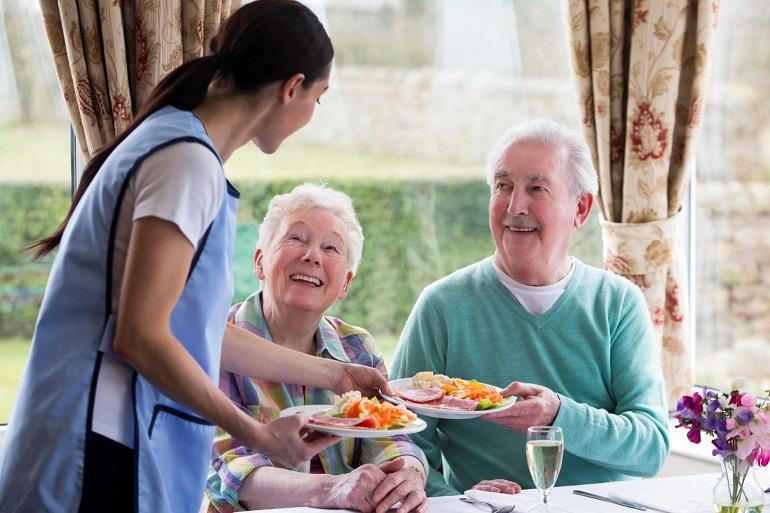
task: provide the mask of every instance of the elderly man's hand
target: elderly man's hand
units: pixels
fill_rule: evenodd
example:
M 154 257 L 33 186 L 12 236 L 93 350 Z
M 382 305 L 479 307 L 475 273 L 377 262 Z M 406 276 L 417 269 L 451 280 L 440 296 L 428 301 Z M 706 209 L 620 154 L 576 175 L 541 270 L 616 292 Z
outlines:
M 493 413 L 482 416 L 485 420 L 502 425 L 514 431 L 524 432 L 531 426 L 551 425 L 559 411 L 560 403 L 559 396 L 549 389 L 539 385 L 525 383 L 513 382 L 501 392 L 504 397 L 517 395 L 521 398 L 515 405 L 499 413 Z

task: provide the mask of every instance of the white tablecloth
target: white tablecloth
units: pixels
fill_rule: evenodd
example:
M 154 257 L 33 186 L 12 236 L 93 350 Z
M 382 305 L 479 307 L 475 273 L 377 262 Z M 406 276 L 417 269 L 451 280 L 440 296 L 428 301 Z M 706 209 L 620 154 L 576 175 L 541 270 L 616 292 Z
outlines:
M 617 482 L 554 488 L 550 496 L 549 503 L 553 508 L 566 513 L 633 513 L 637 510 L 573 494 L 572 489 L 584 490 L 606 496 L 611 493 L 616 493 L 643 503 L 647 502 L 653 505 L 666 505 L 666 509 L 680 513 L 713 513 L 713 506 L 711 502 L 712 489 L 718 478 L 719 474 L 702 474 L 700 475 L 645 479 L 639 479 Z M 458 497 L 434 497 L 429 499 L 428 513 L 486 513 L 481 508 L 461 502 Z M 537 490 L 526 490 L 515 496 L 499 496 L 498 504 L 511 503 L 517 505 L 516 513 L 528 511 L 537 500 L 538 494 Z M 347 513 L 349 510 L 325 510 L 314 508 L 301 507 L 280 509 L 260 510 L 261 513 L 277 512 L 284 513 Z M 770 486 L 770 475 L 763 472 L 758 474 L 760 483 L 765 488 Z M 770 494 L 766 494 L 766 504 L 770 504 Z M 657 513 L 652 509 L 647 509 L 651 513 Z

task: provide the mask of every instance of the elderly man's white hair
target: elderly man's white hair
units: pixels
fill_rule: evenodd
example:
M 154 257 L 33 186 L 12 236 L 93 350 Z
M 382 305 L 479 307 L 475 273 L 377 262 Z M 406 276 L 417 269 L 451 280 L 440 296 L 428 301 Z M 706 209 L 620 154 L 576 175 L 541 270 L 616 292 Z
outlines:
M 486 175 L 487 183 L 492 187 L 499 162 L 505 153 L 512 145 L 526 143 L 562 149 L 562 158 L 566 159 L 564 164 L 570 172 L 571 180 L 569 185 L 571 196 L 576 197 L 583 193 L 588 192 L 595 196 L 598 191 L 598 181 L 590 151 L 583 138 L 559 124 L 551 121 L 543 120 L 533 120 L 512 127 L 500 138 L 488 155 Z
M 304 183 L 296 187 L 289 193 L 274 196 L 269 203 L 267 212 L 260 226 L 257 247 L 265 252 L 275 239 L 278 228 L 282 219 L 293 213 L 313 208 L 323 209 L 339 218 L 345 227 L 345 241 L 347 248 L 347 268 L 355 275 L 361 258 L 364 238 L 362 229 L 356 215 L 351 198 L 344 193 L 322 184 L 312 183 Z

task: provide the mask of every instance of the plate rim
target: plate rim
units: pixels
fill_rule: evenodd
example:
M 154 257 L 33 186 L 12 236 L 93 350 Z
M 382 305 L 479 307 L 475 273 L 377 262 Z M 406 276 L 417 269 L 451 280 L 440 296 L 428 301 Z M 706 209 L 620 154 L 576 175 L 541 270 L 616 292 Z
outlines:
M 392 430 L 359 428 L 351 427 L 346 428 L 311 424 L 307 424 L 306 428 L 316 431 L 326 433 L 345 438 L 385 438 L 400 435 L 406 435 L 418 433 L 426 428 L 428 424 L 422 419 L 418 418 L 406 427 Z M 302 412 L 310 414 L 328 410 L 334 406 L 331 404 L 311 404 L 309 405 L 301 405 L 285 408 L 280 411 L 279 417 L 284 417 L 292 415 L 298 412 Z
M 420 415 L 436 418 L 451 420 L 473 419 L 488 414 L 495 413 L 506 410 L 515 404 L 518 400 L 515 396 L 511 396 L 512 400 L 507 404 L 496 408 L 484 410 L 450 410 L 417 405 L 411 402 L 407 402 L 397 397 L 392 397 L 386 394 L 382 394 L 382 397 L 397 404 L 402 404 L 416 413 Z M 388 382 L 391 387 L 396 386 L 403 386 L 403 382 L 407 380 L 411 382 L 412 377 L 394 379 Z M 483 382 L 479 382 L 482 384 L 500 391 L 502 388 Z

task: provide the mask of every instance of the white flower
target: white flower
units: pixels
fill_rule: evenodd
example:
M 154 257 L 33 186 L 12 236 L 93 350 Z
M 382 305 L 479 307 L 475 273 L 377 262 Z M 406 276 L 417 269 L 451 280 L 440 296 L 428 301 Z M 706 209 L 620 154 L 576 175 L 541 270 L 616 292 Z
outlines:
M 741 393 L 744 393 L 748 391 L 748 382 L 745 378 L 741 377 L 737 377 L 731 384 L 731 390 L 736 390 Z

